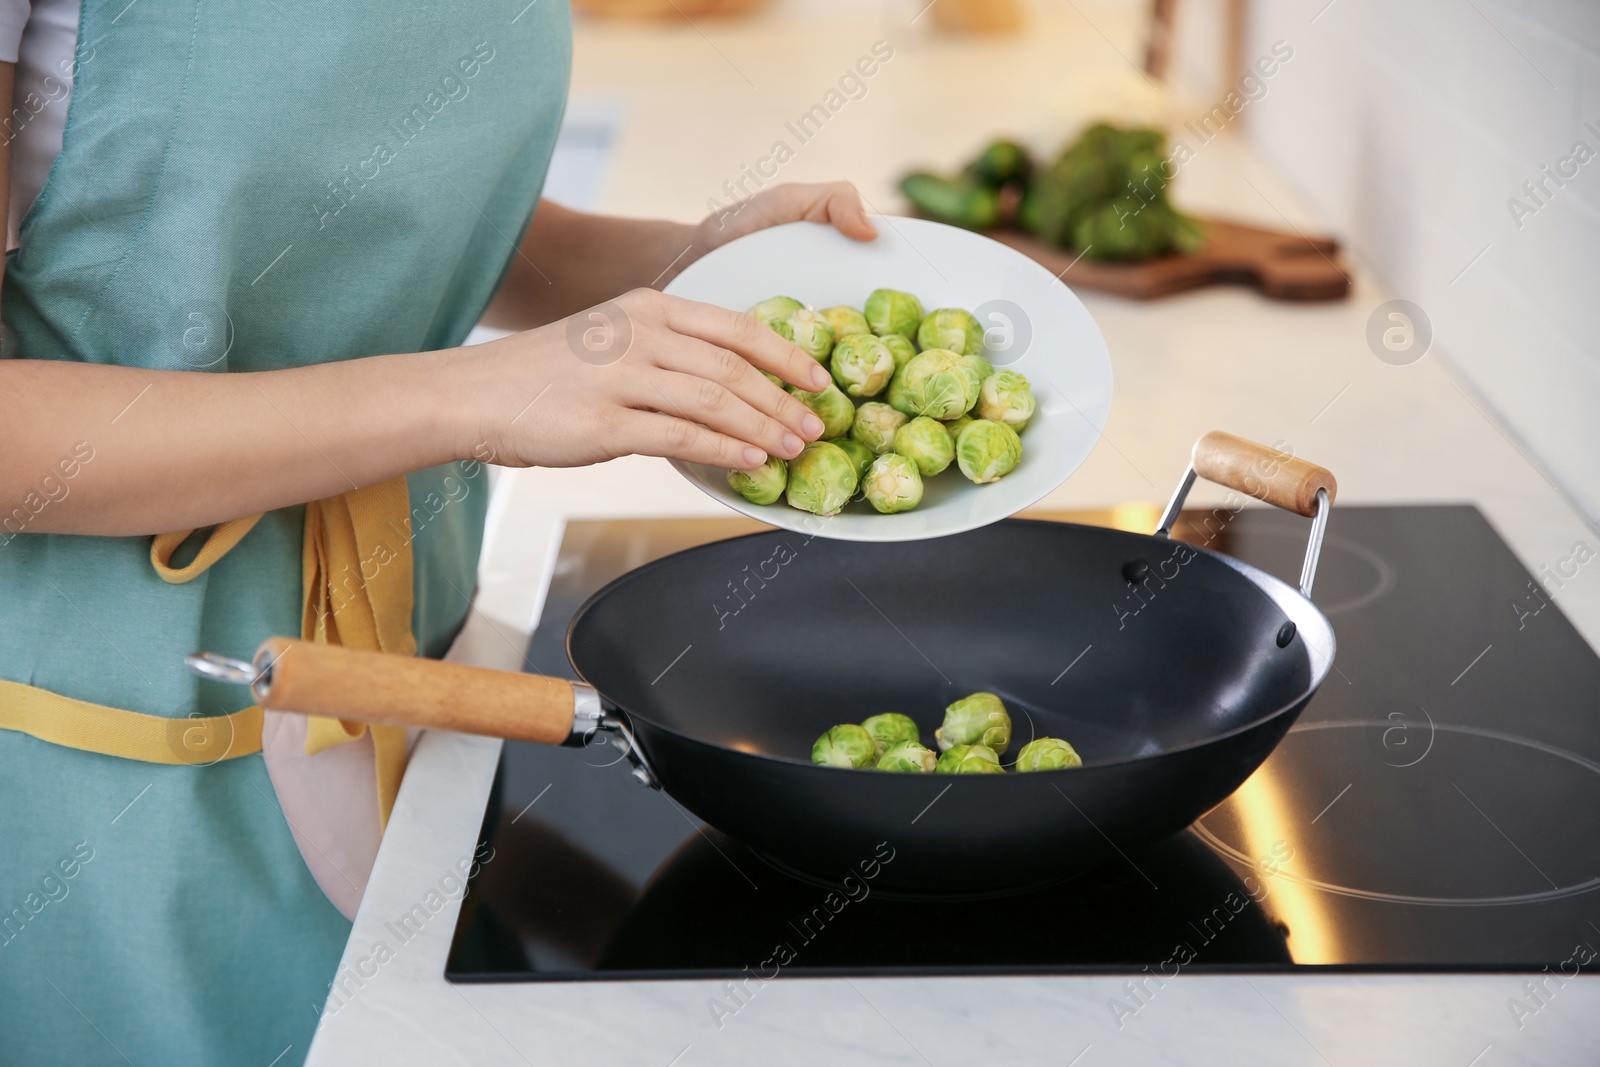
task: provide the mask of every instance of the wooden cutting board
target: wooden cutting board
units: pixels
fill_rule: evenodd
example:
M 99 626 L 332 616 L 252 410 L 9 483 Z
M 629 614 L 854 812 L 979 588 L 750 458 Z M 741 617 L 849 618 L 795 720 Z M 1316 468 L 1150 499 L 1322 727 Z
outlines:
M 1054 248 L 1021 231 L 1010 229 L 989 230 L 986 235 L 1018 250 L 1043 265 L 1070 286 L 1102 291 L 1132 299 L 1148 299 L 1213 284 L 1230 283 L 1251 285 L 1270 298 L 1291 301 L 1319 301 L 1345 298 L 1350 288 L 1350 275 L 1335 240 L 1260 228 L 1214 218 L 1200 218 L 1209 238 L 1204 248 L 1192 255 L 1173 254 L 1133 264 L 1080 259 L 1075 251 Z

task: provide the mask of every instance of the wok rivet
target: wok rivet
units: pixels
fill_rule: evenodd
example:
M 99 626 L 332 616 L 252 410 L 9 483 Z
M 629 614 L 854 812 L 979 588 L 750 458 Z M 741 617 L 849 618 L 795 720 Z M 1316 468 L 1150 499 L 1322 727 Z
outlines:
M 1131 584 L 1137 585 L 1145 580 L 1150 570 L 1148 562 L 1141 558 L 1136 558 L 1125 563 L 1121 572 L 1125 580 Z
M 1276 636 L 1276 643 L 1279 648 L 1285 647 L 1292 642 L 1297 631 L 1296 624 L 1292 621 L 1286 621 L 1279 629 Z

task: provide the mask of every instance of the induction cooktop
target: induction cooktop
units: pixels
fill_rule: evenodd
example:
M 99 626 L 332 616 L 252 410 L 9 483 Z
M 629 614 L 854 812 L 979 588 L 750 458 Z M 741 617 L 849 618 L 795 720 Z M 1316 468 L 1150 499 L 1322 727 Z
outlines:
M 1600 661 L 1560 611 L 1561 590 L 1594 553 L 1587 546 L 1530 574 L 1473 506 L 1335 507 L 1324 546 L 1313 599 L 1333 622 L 1339 646 L 1334 670 L 1277 750 L 1240 789 L 1187 830 L 1073 881 L 1019 895 L 975 902 L 890 898 L 859 879 L 833 886 L 789 875 L 633 778 L 619 750 L 506 743 L 482 829 L 481 866 L 463 907 L 445 972 L 452 981 L 584 980 L 783 975 L 1061 973 L 1113 970 L 1173 974 L 1181 970 L 1566 971 L 1593 966 L 1600 927 Z M 524 658 L 527 670 L 573 677 L 564 651 L 565 626 L 586 597 L 627 570 L 686 547 L 763 528 L 732 519 L 571 521 L 566 527 L 542 615 Z M 1236 516 L 1210 544 L 1294 583 L 1305 546 L 1306 520 L 1253 507 Z M 1071 521 L 1126 522 L 1125 512 L 1034 515 Z M 1201 515 L 1188 513 L 1174 535 L 1199 540 Z

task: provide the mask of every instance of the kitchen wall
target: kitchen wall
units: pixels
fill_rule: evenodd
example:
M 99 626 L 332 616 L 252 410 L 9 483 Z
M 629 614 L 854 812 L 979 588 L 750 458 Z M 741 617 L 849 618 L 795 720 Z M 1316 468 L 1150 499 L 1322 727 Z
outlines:
M 1248 110 L 1244 127 L 1253 145 L 1292 180 L 1392 294 L 1421 306 L 1437 336 L 1430 357 L 1446 359 L 1467 383 L 1465 399 L 1496 412 L 1510 429 L 1509 443 L 1536 461 L 1593 519 L 1600 518 L 1600 183 L 1600 5 L 1590 0 L 1300 0 L 1291 4 L 1256 1 L 1249 12 L 1244 57 L 1249 63 L 1281 39 L 1294 48 L 1293 61 Z

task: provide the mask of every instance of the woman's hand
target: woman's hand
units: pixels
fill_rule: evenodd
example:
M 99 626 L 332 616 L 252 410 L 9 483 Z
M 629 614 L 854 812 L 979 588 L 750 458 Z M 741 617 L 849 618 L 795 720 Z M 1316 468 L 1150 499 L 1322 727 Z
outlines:
M 770 454 L 789 459 L 823 432 L 823 424 L 807 407 L 762 376 L 765 370 L 800 388 L 817 392 L 830 382 L 828 372 L 810 356 L 756 320 L 741 313 L 644 289 L 638 289 L 565 320 L 466 350 L 478 363 L 469 376 L 475 390 L 478 439 L 457 450 L 487 461 L 514 466 L 579 466 L 633 453 L 679 459 L 721 467 L 747 469 L 759 466 Z
M 836 181 L 827 183 L 784 183 L 764 190 L 703 220 L 696 230 L 698 251 L 703 254 L 744 235 L 769 227 L 796 221 L 809 221 L 830 224 L 845 236 L 862 241 L 876 239 L 877 231 L 869 219 L 859 193 L 849 181 Z

